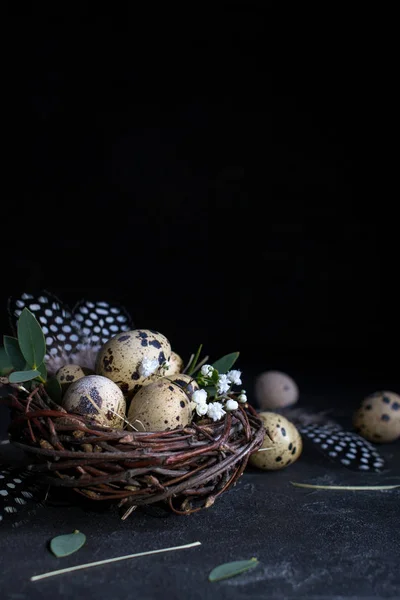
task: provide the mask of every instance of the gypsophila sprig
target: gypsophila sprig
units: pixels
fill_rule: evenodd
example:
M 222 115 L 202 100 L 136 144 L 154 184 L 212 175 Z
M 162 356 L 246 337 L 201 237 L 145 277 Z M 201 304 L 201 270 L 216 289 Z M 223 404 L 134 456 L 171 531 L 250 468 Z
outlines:
M 230 370 L 227 374 L 227 378 L 232 384 L 236 385 L 240 385 L 242 384 L 241 375 L 241 371 L 239 370 Z
M 214 369 L 211 365 L 206 364 L 202 366 L 201 370 L 201 374 L 205 377 L 211 378 L 213 373 Z
M 144 377 L 148 377 L 153 374 L 155 373 L 159 366 L 159 363 L 157 359 L 151 359 L 144 357 L 139 367 L 139 374 Z
M 238 357 L 240 353 L 232 353 L 221 358 L 213 364 L 206 363 L 207 358 L 203 360 L 204 364 L 200 368 L 201 362 L 195 379 L 199 387 L 191 396 L 191 409 L 198 417 L 202 418 L 206 416 L 214 421 L 218 421 L 228 412 L 239 410 L 239 402 L 247 402 L 247 398 L 244 391 L 235 391 L 233 386 L 242 385 L 242 371 L 231 368 Z
M 218 376 L 217 389 L 219 394 L 224 394 L 228 392 L 230 388 L 231 384 L 231 383 L 226 374 L 223 374 Z
M 216 401 L 209 404 L 208 407 L 207 416 L 213 420 L 214 421 L 220 420 L 225 414 L 225 411 L 222 403 Z

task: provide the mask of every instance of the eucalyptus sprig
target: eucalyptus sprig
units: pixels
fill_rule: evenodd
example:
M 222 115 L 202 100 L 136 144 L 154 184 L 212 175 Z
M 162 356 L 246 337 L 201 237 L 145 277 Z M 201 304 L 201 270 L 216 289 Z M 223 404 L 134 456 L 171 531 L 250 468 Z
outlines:
M 4 345 L 0 350 L 0 368 L 2 375 L 7 374 L 10 383 L 19 384 L 34 381 L 44 384 L 47 380 L 47 369 L 44 361 L 46 353 L 46 347 L 45 336 L 39 323 L 29 309 L 24 308 L 17 322 L 17 337 L 4 335 L 3 340 Z

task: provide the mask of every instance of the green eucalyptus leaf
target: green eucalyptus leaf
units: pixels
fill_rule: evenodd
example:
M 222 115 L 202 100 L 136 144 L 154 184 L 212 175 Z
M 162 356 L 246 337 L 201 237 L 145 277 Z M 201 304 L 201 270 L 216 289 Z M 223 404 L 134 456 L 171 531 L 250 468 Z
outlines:
M 35 370 L 27 370 L 23 371 L 14 371 L 9 375 L 9 379 L 10 383 L 20 383 L 29 381 L 40 375 L 39 371 Z
M 13 369 L 13 366 L 10 359 L 7 354 L 4 347 L 0 347 L 0 374 L 1 376 L 5 376 L 9 374 Z
M 40 325 L 33 314 L 26 308 L 24 308 L 18 320 L 17 329 L 19 346 L 24 357 L 29 366 L 35 369 L 43 362 L 46 350 L 45 337 Z
M 216 387 L 214 386 L 205 386 L 203 389 L 206 391 L 208 396 L 212 397 L 216 395 L 217 391 Z
M 73 532 L 75 533 L 69 534 L 61 535 L 54 538 L 50 541 L 50 549 L 53 554 L 57 557 L 64 557 L 69 555 L 77 551 L 85 544 L 86 540 L 86 535 L 78 531 Z
M 201 344 L 198 349 L 189 366 L 188 370 L 188 374 L 191 375 L 196 367 L 198 361 L 202 350 L 202 344 Z
M 52 377 L 46 380 L 45 387 L 47 393 L 54 402 L 61 404 L 62 398 L 62 389 L 60 383 L 56 377 Z
M 224 356 L 218 360 L 211 365 L 220 373 L 227 373 L 232 367 L 237 360 L 239 356 L 240 352 L 234 352 Z
M 18 370 L 23 370 L 26 365 L 26 361 L 20 349 L 18 339 L 10 336 L 4 335 L 3 340 L 4 344 L 4 348 L 10 360 L 13 367 Z
M 233 577 L 242 573 L 257 566 L 260 562 L 255 558 L 251 558 L 253 559 L 242 561 L 236 561 L 223 564 L 219 565 L 210 572 L 209 577 L 209 581 L 214 582 Z
M 44 362 L 39 366 L 37 368 L 38 372 L 39 371 L 41 379 L 44 380 L 41 382 L 46 382 L 47 378 L 47 370 L 46 365 Z

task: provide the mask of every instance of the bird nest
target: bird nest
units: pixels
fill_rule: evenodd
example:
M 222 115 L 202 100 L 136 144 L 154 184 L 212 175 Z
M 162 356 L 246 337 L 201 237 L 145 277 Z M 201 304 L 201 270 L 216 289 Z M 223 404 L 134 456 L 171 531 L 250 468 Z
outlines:
M 69 488 L 93 501 L 112 501 L 122 508 L 124 519 L 138 506 L 165 502 L 175 514 L 189 514 L 212 506 L 216 498 L 236 484 L 246 467 L 250 455 L 260 449 L 266 431 L 256 412 L 249 404 L 239 405 L 237 409 L 226 413 L 223 419 L 215 422 L 208 418 L 199 419 L 187 426 L 166 431 L 142 432 L 114 429 L 100 425 L 87 416 L 82 416 L 68 412 L 50 398 L 43 386 L 35 387 L 30 393 L 22 392 L 18 385 L 10 386 L 7 401 L 11 409 L 10 441 L 25 452 L 31 461 L 29 469 L 48 485 Z

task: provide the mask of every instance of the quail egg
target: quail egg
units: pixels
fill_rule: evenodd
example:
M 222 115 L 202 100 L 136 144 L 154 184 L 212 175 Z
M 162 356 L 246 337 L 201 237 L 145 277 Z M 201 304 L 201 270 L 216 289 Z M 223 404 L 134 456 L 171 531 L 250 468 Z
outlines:
M 108 378 L 117 384 L 129 399 L 140 388 L 144 381 L 171 358 L 171 345 L 165 336 L 152 330 L 137 329 L 118 334 L 106 342 L 99 351 L 96 362 L 96 373 Z
M 157 382 L 154 382 L 140 389 L 133 398 L 128 413 L 128 420 L 134 428 L 140 431 L 162 431 L 188 425 L 191 421 L 192 415 L 189 398 L 180 386 L 173 383 L 167 379 L 161 379 Z
M 171 376 L 169 375 L 165 376 L 170 380 L 173 381 L 175 384 L 180 386 L 185 392 L 189 398 L 190 398 L 194 391 L 198 390 L 199 386 L 197 382 L 194 378 L 187 374 L 179 373 L 175 373 L 177 374 Z
M 180 370 L 177 369 L 183 367 L 183 361 L 176 353 L 172 352 L 168 367 L 160 367 L 157 372 L 149 376 L 141 382 L 141 386 L 146 386 L 156 381 L 165 376 L 171 379 L 180 374 Z M 180 364 L 174 357 L 174 355 L 179 358 Z
M 72 383 L 88 375 L 94 374 L 93 370 L 74 364 L 68 364 L 61 367 L 56 373 L 56 377 L 61 386 L 63 396 L 67 390 Z
M 172 351 L 170 360 L 169 361 L 169 366 L 165 373 L 168 377 L 175 374 L 179 373 L 183 370 L 184 366 L 183 360 L 176 352 Z
M 363 437 L 372 442 L 381 443 L 392 442 L 400 438 L 400 396 L 392 391 L 378 391 L 365 398 L 356 412 L 353 417 L 353 423 L 356 430 Z
M 258 376 L 255 383 L 255 396 L 260 408 L 270 410 L 287 407 L 296 403 L 299 395 L 298 388 L 293 379 L 283 372 L 277 371 L 267 371 Z
M 118 386 L 109 379 L 98 375 L 89 375 L 78 380 L 71 384 L 66 393 L 63 399 L 62 406 L 69 412 L 91 417 L 95 421 L 104 426 L 116 428 L 123 428 L 126 409 L 126 403 L 122 392 Z
M 261 448 L 250 456 L 249 463 L 254 466 L 264 470 L 278 470 L 286 467 L 295 462 L 301 454 L 303 445 L 301 436 L 294 424 L 281 415 L 271 412 L 262 412 L 258 414 L 262 420 L 267 433 Z

